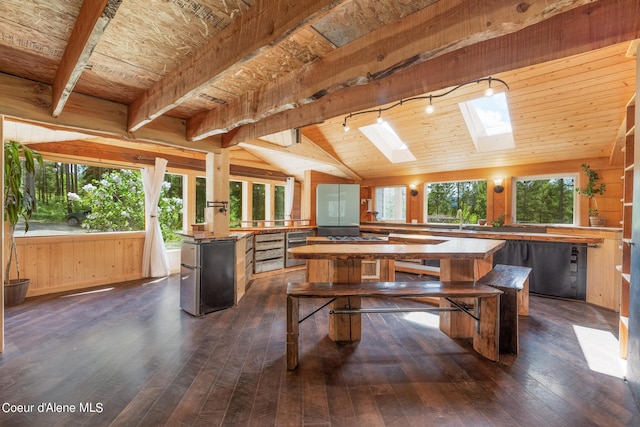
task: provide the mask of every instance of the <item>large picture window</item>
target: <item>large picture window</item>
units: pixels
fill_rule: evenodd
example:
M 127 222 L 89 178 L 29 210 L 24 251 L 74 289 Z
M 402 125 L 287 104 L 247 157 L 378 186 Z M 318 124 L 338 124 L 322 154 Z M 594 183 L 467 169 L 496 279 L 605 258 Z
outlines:
M 515 179 L 515 223 L 543 224 L 573 224 L 575 209 L 575 176 L 538 176 L 536 177 L 519 177 Z
M 388 187 L 376 187 L 375 209 L 377 213 L 376 219 L 383 221 L 406 221 L 406 186 L 392 186 Z
M 27 181 L 34 189 L 36 208 L 32 217 L 29 231 L 31 235 L 65 234 L 70 233 L 135 231 L 144 230 L 145 224 L 144 194 L 140 170 L 130 169 L 116 169 L 90 165 L 45 161 L 42 167 L 37 166 L 35 176 Z M 167 242 L 181 239 L 174 232 L 182 229 L 182 176 L 166 174 L 160 196 L 158 212 L 163 238 Z M 18 229 L 24 229 L 23 224 L 19 223 Z
M 427 199 L 427 217 L 426 222 L 437 223 L 458 223 L 462 218 L 462 222 L 468 224 L 477 224 L 479 219 L 486 219 L 487 184 L 485 180 L 476 180 L 474 181 L 462 181 L 430 183 L 426 185 Z

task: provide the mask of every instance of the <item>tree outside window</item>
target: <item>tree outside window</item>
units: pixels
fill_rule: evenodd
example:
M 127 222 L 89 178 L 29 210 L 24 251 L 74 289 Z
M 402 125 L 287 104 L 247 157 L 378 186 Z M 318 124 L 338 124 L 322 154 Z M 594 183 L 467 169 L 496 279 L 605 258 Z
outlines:
M 575 182 L 575 177 L 528 177 L 526 178 L 516 178 L 515 183 L 515 219 L 517 223 L 544 224 L 574 224 Z
M 242 226 L 242 189 L 243 183 L 240 181 L 230 181 L 230 197 L 229 210 L 230 228 L 237 228 Z
M 285 213 L 284 208 L 285 210 L 285 187 L 280 185 L 276 185 L 274 189 L 275 194 L 274 196 L 275 200 L 274 213 L 274 220 L 281 220 L 283 221 L 276 221 L 276 225 L 280 226 L 284 225 Z
M 457 214 L 460 209 L 463 223 L 472 224 L 477 224 L 479 219 L 486 219 L 487 184 L 485 180 L 476 180 L 474 181 L 463 181 L 431 183 L 426 185 L 427 193 L 427 222 L 436 223 L 458 223 L 459 219 Z
M 266 220 L 265 212 L 266 213 L 265 195 L 266 185 L 258 183 L 253 183 L 252 188 L 252 201 L 253 205 L 252 212 L 252 220 Z M 258 222 L 254 222 L 254 227 L 261 223 Z
M 63 230 L 70 233 L 98 231 L 103 232 L 131 231 L 144 230 L 145 225 L 144 196 L 140 170 L 115 169 L 76 164 L 46 161 L 43 166 L 37 169 L 33 184 L 35 188 L 38 209 L 32 217 L 31 229 L 40 233 L 60 232 L 61 224 L 68 226 Z M 165 241 L 180 239 L 173 232 L 182 229 L 182 176 L 167 174 L 162 187 L 159 203 L 159 220 Z

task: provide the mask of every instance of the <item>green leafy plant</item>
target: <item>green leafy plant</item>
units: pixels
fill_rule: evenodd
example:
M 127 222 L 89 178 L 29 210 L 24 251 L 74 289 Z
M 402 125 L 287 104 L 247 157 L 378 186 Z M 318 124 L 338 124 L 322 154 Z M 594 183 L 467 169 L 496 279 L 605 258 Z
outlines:
M 102 175 L 102 178 L 82 187 L 80 198 L 82 202 L 91 207 L 91 212 L 82 223 L 82 227 L 90 231 L 98 231 L 102 232 L 143 230 L 145 225 L 143 185 L 140 172 L 129 170 L 115 170 Z M 182 199 L 166 196 L 172 184 L 165 181 L 162 185 L 161 194 L 158 205 L 158 215 L 164 242 L 173 240 L 179 237 L 172 232 L 182 228 Z
M 504 222 L 505 216 L 506 215 L 502 214 L 498 216 L 497 220 L 492 222 L 492 226 L 495 227 L 499 227 L 503 226 Z
M 5 269 L 5 280 L 9 282 L 9 273 L 15 256 L 17 281 L 20 281 L 20 274 L 15 237 L 15 229 L 20 218 L 24 218 L 25 234 L 29 228 L 29 221 L 35 207 L 35 198 L 29 187 L 24 185 L 25 174 L 34 174 L 36 162 L 42 166 L 43 162 L 40 154 L 19 142 L 10 140 L 4 142 L 4 195 L 5 219 L 9 224 L 9 230 L 11 241 L 9 256 Z
M 596 195 L 603 195 L 606 190 L 606 183 L 599 183 L 600 177 L 598 173 L 590 168 L 590 166 L 586 164 L 581 164 L 582 168 L 588 179 L 587 183 L 583 188 L 577 187 L 576 190 L 577 193 L 584 196 L 593 201 L 593 208 L 589 207 L 589 217 L 595 217 L 599 216 L 599 211 L 598 211 Z

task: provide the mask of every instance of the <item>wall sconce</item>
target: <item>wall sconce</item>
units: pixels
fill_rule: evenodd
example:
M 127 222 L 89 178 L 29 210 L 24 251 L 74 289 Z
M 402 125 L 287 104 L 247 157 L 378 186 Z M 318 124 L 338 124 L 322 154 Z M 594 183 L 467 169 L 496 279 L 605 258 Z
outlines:
M 410 192 L 411 196 L 417 196 L 419 193 L 417 189 L 415 184 L 410 184 Z
M 504 188 L 502 184 L 503 184 L 503 179 L 501 178 L 498 178 L 494 179 L 494 192 L 499 193 L 503 192 Z

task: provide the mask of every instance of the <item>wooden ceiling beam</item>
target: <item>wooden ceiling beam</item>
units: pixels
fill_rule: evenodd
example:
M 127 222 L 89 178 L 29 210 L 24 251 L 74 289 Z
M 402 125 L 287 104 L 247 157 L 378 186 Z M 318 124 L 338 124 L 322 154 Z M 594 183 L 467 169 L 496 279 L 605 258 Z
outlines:
M 220 152 L 221 136 L 209 138 L 197 143 L 185 140 L 186 125 L 183 120 L 164 116 L 135 133 L 129 133 L 126 129 L 127 106 L 125 105 L 73 92 L 67 102 L 66 107 L 58 118 L 52 118 L 51 114 L 52 86 L 0 73 L 0 113 L 9 116 L 58 128 L 62 127 L 84 133 L 129 141 L 148 142 L 185 148 L 205 152 Z
M 244 124 L 256 122 L 276 113 L 310 103 L 333 92 L 384 78 L 433 58 L 464 47 L 482 40 L 499 37 L 519 30 L 581 5 L 584 1 L 556 1 L 551 4 L 547 1 L 539 0 L 530 1 L 525 5 L 514 6 L 513 1 L 471 2 L 458 0 L 451 2 L 438 2 L 396 21 L 327 54 L 320 60 L 307 64 L 298 72 L 285 75 L 255 91 L 244 94 L 235 100 L 193 117 L 187 122 L 187 138 L 191 140 L 226 132 Z
M 96 1 L 84 0 L 82 6 L 59 66 L 56 72 L 53 82 L 53 88 L 52 117 L 58 117 L 62 111 L 72 91 L 85 68 L 90 57 L 108 25 L 115 15 L 120 5 L 123 0 L 102 0 Z
M 467 81 L 585 52 L 635 39 L 640 37 L 640 4 L 635 0 L 620 0 L 612 2 L 598 2 L 573 9 L 513 33 L 496 38 L 479 42 L 423 62 L 366 84 L 354 86 L 332 92 L 314 102 L 272 115 L 260 121 L 243 125 L 223 137 L 223 146 L 229 146 L 265 135 L 292 128 L 299 128 L 352 112 L 375 107 L 401 99 L 435 91 Z M 191 129 L 190 134 L 199 134 Z
M 213 37 L 193 55 L 169 73 L 161 80 L 134 101 L 129 107 L 128 129 L 133 132 L 175 107 L 207 85 L 223 72 L 233 66 L 239 66 L 258 54 L 267 47 L 274 44 L 311 21 L 322 17 L 341 0 L 304 0 L 293 2 L 286 0 L 258 0 L 245 13 L 233 20 L 229 26 Z
M 286 147 L 260 140 L 251 140 L 243 143 L 243 147 L 249 150 L 253 147 L 270 150 L 289 156 L 306 160 L 311 160 L 316 162 L 330 165 L 339 170 L 351 179 L 359 182 L 363 179 L 344 164 L 318 146 L 305 136 L 301 135 L 300 143 Z
M 174 155 L 163 153 L 159 154 L 153 151 L 148 151 L 107 144 L 100 143 L 84 140 L 75 140 L 71 141 L 38 143 L 34 144 L 27 144 L 42 154 L 53 154 L 61 156 L 70 156 L 79 159 L 98 159 L 102 162 L 120 164 L 130 166 L 154 166 L 156 157 L 161 157 L 168 160 L 168 168 L 198 171 L 199 172 L 204 172 L 206 167 L 204 158 L 199 159 Z

